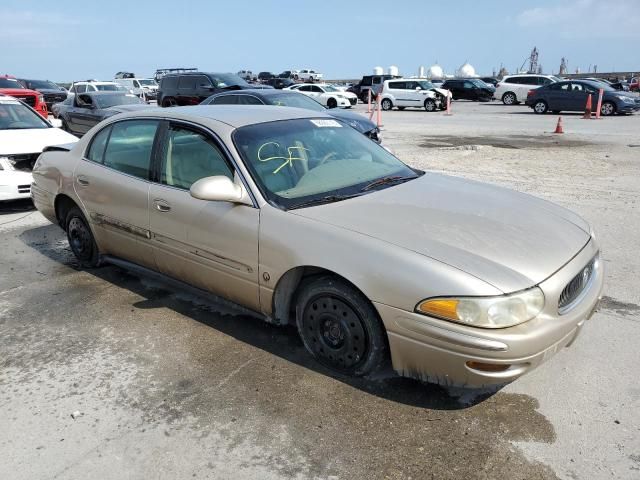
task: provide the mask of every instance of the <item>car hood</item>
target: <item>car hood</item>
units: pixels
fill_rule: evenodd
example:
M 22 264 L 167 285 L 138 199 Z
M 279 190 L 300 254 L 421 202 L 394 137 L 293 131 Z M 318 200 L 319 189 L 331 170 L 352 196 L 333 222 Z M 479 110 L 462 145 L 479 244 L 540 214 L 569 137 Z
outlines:
M 7 155 L 37 153 L 40 152 L 47 146 L 69 143 L 79 141 L 76 137 L 58 128 L 45 128 L 41 129 L 5 130 L 0 130 L 0 155 Z
M 329 109 L 326 113 L 331 116 L 338 119 L 342 120 L 351 126 L 363 133 L 372 130 L 376 128 L 376 124 L 364 116 L 360 114 L 341 109 Z
M 483 280 L 506 293 L 521 290 L 542 282 L 574 257 L 590 240 L 589 226 L 579 216 L 561 207 L 537 198 L 499 187 L 463 179 L 428 173 L 415 180 L 348 200 L 319 206 L 295 210 L 290 213 L 370 236 L 442 262 Z
M 452 94 L 451 93 L 449 90 L 437 87 L 429 89 L 436 92 L 446 97 Z
M 0 88 L 0 93 L 2 93 L 10 96 L 31 95 L 38 95 L 38 92 L 30 89 L 8 88 Z
M 28 172 L 11 170 L 0 170 L 0 184 L 5 185 L 15 186 L 16 185 L 31 184 L 33 180 L 32 174 Z
M 58 89 L 54 89 L 40 88 L 42 89 L 37 89 L 38 92 L 45 94 L 53 94 L 62 95 L 62 94 L 66 95 L 66 92 L 63 91 Z

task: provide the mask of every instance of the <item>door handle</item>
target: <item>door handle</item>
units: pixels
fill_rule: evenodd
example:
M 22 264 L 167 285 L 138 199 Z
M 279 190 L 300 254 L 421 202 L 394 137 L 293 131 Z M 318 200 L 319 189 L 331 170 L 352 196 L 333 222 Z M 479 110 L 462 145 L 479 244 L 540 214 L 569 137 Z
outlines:
M 83 186 L 87 186 L 91 184 L 90 183 L 88 179 L 86 177 L 82 176 L 78 176 L 77 178 L 77 182 L 81 185 Z
M 155 200 L 154 203 L 157 210 L 161 212 L 169 212 L 171 209 L 170 205 L 165 202 L 161 200 Z

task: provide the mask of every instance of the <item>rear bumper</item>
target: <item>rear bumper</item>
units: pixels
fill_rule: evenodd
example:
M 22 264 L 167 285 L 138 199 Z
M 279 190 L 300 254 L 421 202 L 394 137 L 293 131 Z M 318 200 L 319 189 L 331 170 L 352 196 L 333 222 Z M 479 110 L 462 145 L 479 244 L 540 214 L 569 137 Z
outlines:
M 563 288 L 597 253 L 595 242 L 591 241 L 577 256 L 554 275 L 539 285 L 545 294 L 546 302 L 545 308 L 537 318 L 513 327 L 495 330 L 472 328 L 377 303 L 375 305 L 387 329 L 393 368 L 401 375 L 450 386 L 477 387 L 509 383 L 540 365 L 564 347 L 569 346 L 578 335 L 587 319 L 593 314 L 600 298 L 604 279 L 602 260 L 598 261 L 591 281 L 576 305 L 564 315 L 558 315 L 558 298 Z M 493 371 L 468 365 L 470 361 L 496 367 Z

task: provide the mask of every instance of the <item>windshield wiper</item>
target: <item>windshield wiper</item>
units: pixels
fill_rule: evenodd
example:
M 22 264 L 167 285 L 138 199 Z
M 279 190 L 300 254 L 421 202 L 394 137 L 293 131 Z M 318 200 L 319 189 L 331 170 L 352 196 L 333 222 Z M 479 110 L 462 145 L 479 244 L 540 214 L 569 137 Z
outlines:
M 289 209 L 294 209 L 306 207 L 323 204 L 336 202 L 356 197 L 362 195 L 358 193 L 359 194 L 341 195 L 329 195 L 309 200 L 294 205 Z
M 392 184 L 401 183 L 411 180 L 418 177 L 389 176 L 387 176 L 374 181 L 365 186 L 361 190 L 362 192 L 366 191 L 371 190 L 379 186 Z

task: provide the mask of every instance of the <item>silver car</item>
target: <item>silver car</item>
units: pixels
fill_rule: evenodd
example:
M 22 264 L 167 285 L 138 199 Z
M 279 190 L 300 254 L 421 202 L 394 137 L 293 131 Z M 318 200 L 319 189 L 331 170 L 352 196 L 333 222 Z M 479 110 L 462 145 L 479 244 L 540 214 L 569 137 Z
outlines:
M 56 146 L 40 156 L 34 170 L 33 201 L 41 213 L 67 231 L 70 246 L 82 265 L 90 269 L 106 262 L 152 270 L 239 303 L 277 324 L 295 324 L 306 348 L 320 363 L 345 375 L 367 375 L 389 362 L 399 374 L 448 385 L 473 386 L 507 383 L 531 370 L 573 341 L 598 304 L 604 277 L 599 248 L 588 224 L 576 214 L 546 201 L 498 187 L 413 169 L 353 129 L 326 114 L 285 107 L 241 106 L 198 106 L 127 113 L 109 118 L 91 130 L 70 150 Z

